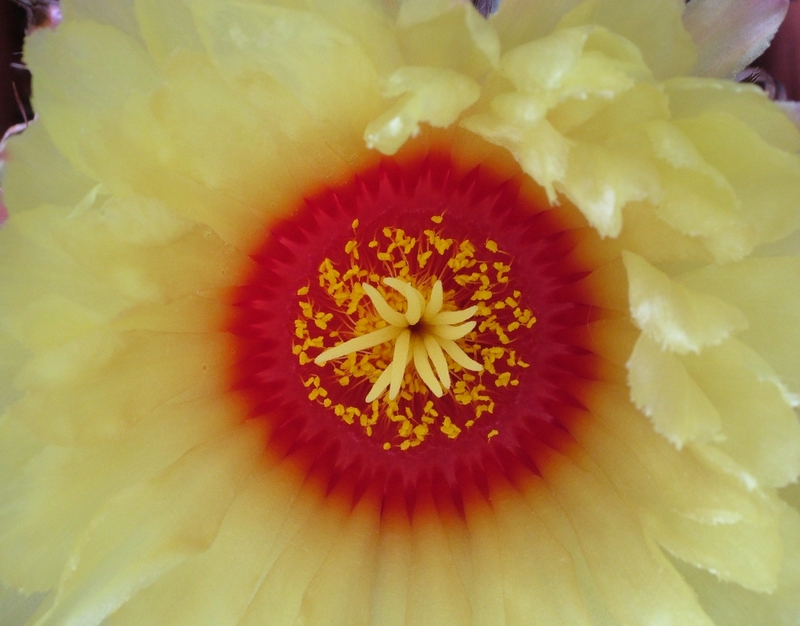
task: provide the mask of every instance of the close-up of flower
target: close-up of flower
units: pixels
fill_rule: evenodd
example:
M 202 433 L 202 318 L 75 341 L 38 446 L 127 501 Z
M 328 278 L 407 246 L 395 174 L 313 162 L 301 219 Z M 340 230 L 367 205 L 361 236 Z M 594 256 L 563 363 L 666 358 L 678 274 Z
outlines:
M 29 28 L 24 49 L 37 119 L 4 141 L 3 199 L 9 215 L 0 228 L 0 624 L 12 626 L 468 626 L 796 626 L 800 625 L 800 140 L 796 103 L 742 77 L 766 49 L 788 12 L 789 0 L 418 0 L 64 0 L 42 28 Z

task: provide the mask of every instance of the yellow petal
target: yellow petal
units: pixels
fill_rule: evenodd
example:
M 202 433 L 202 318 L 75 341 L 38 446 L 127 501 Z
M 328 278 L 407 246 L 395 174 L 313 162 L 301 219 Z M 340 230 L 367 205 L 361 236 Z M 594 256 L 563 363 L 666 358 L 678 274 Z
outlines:
M 631 314 L 636 325 L 664 349 L 682 354 L 689 352 L 697 353 L 706 346 L 719 344 L 735 331 L 747 328 L 749 322 L 741 311 L 713 296 L 690 290 L 675 282 L 640 257 L 629 252 L 622 252 L 628 278 Z
M 174 626 L 187 626 L 204 621 L 220 626 L 235 625 L 246 609 L 268 559 L 278 532 L 285 518 L 279 515 L 268 515 L 273 510 L 288 510 L 301 485 L 297 478 L 278 466 L 258 470 L 251 475 L 234 500 L 210 549 L 202 553 L 190 557 L 158 579 L 154 584 L 141 591 L 109 618 L 109 624 L 116 626 L 134 626 L 147 622 L 155 612 L 163 620 Z M 229 591 L 222 596 L 217 593 L 225 585 Z
M 480 93 L 480 87 L 473 79 L 450 70 L 431 67 L 407 67 L 399 69 L 386 79 L 383 93 L 386 98 L 399 98 L 398 102 L 367 125 L 364 131 L 364 140 L 369 148 L 374 148 L 387 155 L 393 155 L 411 137 L 417 136 L 420 131 L 420 123 L 426 122 L 435 127 L 446 127 L 453 123 L 464 110 L 476 102 Z
M 265 572 L 258 589 L 253 595 L 246 612 L 239 622 L 242 626 L 260 626 L 267 620 L 273 624 L 290 626 L 295 623 L 302 606 L 304 593 L 322 567 L 328 555 L 341 539 L 343 528 L 350 514 L 349 503 L 330 501 L 314 512 L 280 550 L 275 560 Z
M 545 478 L 555 498 L 566 514 L 576 534 L 584 556 L 609 612 L 620 622 L 633 624 L 646 623 L 656 614 L 662 619 L 686 625 L 712 626 L 712 623 L 699 606 L 690 588 L 652 543 L 652 539 L 643 533 L 639 522 L 617 493 L 610 489 L 604 481 L 574 466 L 566 458 L 561 458 L 557 470 L 545 471 Z
M 631 400 L 652 421 L 654 429 L 679 448 L 689 441 L 709 441 L 720 437 L 722 422 L 718 411 L 690 375 L 678 357 L 664 350 L 644 333 L 637 341 L 627 365 Z
M 496 33 L 490 24 L 467 2 L 453 2 L 449 0 L 404 0 L 398 13 L 398 38 L 407 65 L 420 65 L 448 69 L 476 78 L 480 77 L 489 69 L 497 66 L 500 54 L 500 44 Z
M 783 390 L 764 374 L 769 368 L 758 356 L 738 341 L 731 339 L 719 346 L 709 348 L 698 355 L 688 355 L 682 359 L 689 373 L 708 398 L 712 401 L 722 418 L 724 440 L 716 445 L 737 462 L 761 484 L 768 487 L 779 487 L 795 481 L 800 473 L 800 424 L 795 413 L 787 402 Z
M 749 328 L 740 334 L 741 340 L 755 349 L 777 372 L 793 393 L 800 393 L 800 293 L 796 287 L 800 282 L 800 258 L 751 258 L 738 263 L 720 267 L 710 266 L 681 276 L 676 279 L 691 288 L 716 295 L 743 311 L 751 322 Z
M 62 153 L 53 144 L 43 123 L 31 124 L 26 130 L 23 141 L 21 136 L 10 137 L 6 146 L 9 157 L 4 163 L 3 189 L 4 201 L 17 212 L 37 207 L 42 204 L 69 205 L 78 203 L 94 186 L 96 182 L 71 166 Z M 40 184 L 45 179 L 48 184 Z
M 305 591 L 298 618 L 300 623 L 337 626 L 349 626 L 353 624 L 368 623 L 370 607 L 371 584 L 373 579 L 372 566 L 375 558 L 379 523 L 378 509 L 370 498 L 365 498 L 355 507 L 342 533 L 341 539 L 331 552 Z
M 471 622 L 471 609 L 468 596 L 447 541 L 442 525 L 430 496 L 423 493 L 417 503 L 411 530 L 411 558 L 409 576 L 406 618 L 408 626 L 421 626 L 425 624 L 462 624 Z
M 167 401 L 187 391 L 204 388 L 207 394 L 221 387 L 220 373 L 227 365 L 227 359 L 232 349 L 229 336 L 221 334 L 161 333 L 147 331 L 130 331 L 114 334 L 95 334 L 45 353 L 30 361 L 17 380 L 17 384 L 27 395 L 10 409 L 16 419 L 20 419 L 46 440 L 71 445 L 82 445 L 120 435 L 142 418 Z M 131 378 L 140 381 L 149 390 L 147 394 L 140 393 L 129 385 Z
M 532 614 L 543 623 L 589 625 L 594 623 L 579 587 L 571 556 L 549 532 L 533 510 L 529 508 L 520 494 L 507 488 L 493 498 L 492 505 L 496 515 L 502 569 L 501 574 L 506 618 L 509 623 L 524 624 Z
M 48 446 L 34 454 L 23 436 L 12 436 L 13 421 L 5 425 L 2 440 L 14 445 L 14 450 L 3 450 L 3 459 L 10 464 L 17 457 L 13 467 L 3 471 L 5 494 L 16 496 L 23 505 L 2 515 L 4 531 L 0 540 L 0 574 L 21 589 L 42 591 L 55 587 L 75 542 L 107 499 L 133 484 L 148 479 L 176 460 L 191 448 L 208 440 L 216 441 L 220 434 L 238 423 L 241 406 L 230 397 L 221 396 L 165 405 L 137 424 L 122 438 L 91 447 L 67 448 Z M 46 542 L 41 541 L 42 535 L 50 539 Z
M 412 561 L 411 552 L 411 527 L 406 514 L 405 506 L 388 505 L 381 521 L 378 552 L 370 617 L 370 624 L 377 626 L 406 626 L 406 619 L 409 596 L 410 569 Z
M 239 486 L 250 471 L 263 443 L 256 427 L 246 426 L 194 449 L 154 479 L 134 486 L 116 496 L 105 505 L 73 550 L 52 604 L 36 622 L 42 626 L 70 623 L 98 624 L 138 590 L 191 555 L 209 547 L 216 537 L 220 525 Z

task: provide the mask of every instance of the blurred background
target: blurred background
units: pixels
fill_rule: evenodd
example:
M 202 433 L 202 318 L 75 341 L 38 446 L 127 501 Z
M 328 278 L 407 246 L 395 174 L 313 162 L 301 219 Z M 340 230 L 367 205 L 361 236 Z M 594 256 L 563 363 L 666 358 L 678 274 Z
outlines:
M 49 0 L 0 0 L 0 139 L 8 128 L 32 119 L 33 113 L 30 102 L 30 76 L 23 64 L 22 50 L 24 35 L 29 23 L 46 27 L 48 19 L 47 7 Z M 765 70 L 772 78 L 783 86 L 789 99 L 800 100 L 800 1 L 792 1 L 788 16 L 770 48 L 763 57 L 756 62 L 757 66 Z M 493 0 L 473 0 L 479 8 L 490 6 Z

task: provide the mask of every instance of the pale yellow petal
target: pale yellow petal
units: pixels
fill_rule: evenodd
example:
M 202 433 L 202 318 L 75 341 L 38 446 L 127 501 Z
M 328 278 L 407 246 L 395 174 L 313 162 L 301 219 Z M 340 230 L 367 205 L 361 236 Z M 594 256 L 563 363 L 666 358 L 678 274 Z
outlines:
M 116 496 L 103 507 L 74 548 L 50 607 L 36 621 L 36 625 L 98 624 L 137 591 L 191 555 L 208 548 L 214 540 L 224 517 L 238 488 L 250 472 L 264 442 L 256 427 L 250 425 L 238 429 L 231 435 L 220 437 L 194 449 L 152 480 L 132 487 Z
M 631 400 L 652 422 L 654 429 L 679 448 L 689 441 L 710 441 L 721 438 L 722 419 L 717 409 L 687 371 L 685 366 L 677 356 L 663 349 L 646 335 L 641 335 L 636 344 L 627 364 Z
M 636 325 L 665 350 L 684 354 L 688 352 L 696 353 L 706 346 L 719 344 L 734 332 L 747 328 L 749 322 L 741 311 L 713 296 L 691 290 L 676 282 L 635 254 L 623 251 L 623 260 L 627 272 L 631 314 Z
M 655 76 L 659 79 L 688 74 L 695 62 L 696 52 L 692 41 L 682 22 L 683 3 L 658 0 L 590 0 L 581 4 L 562 20 L 561 25 L 572 26 L 579 24 L 594 24 L 606 27 L 611 31 L 625 37 L 638 47 Z
M 399 28 L 398 39 L 407 65 L 431 66 L 451 70 L 479 79 L 489 69 L 497 66 L 500 54 L 500 43 L 494 28 L 467 2 L 454 2 L 450 0 L 405 0 L 400 7 L 397 20 Z
M 452 554 L 448 548 L 445 533 L 430 496 L 424 492 L 418 496 L 416 509 L 419 513 L 411 523 L 411 558 L 409 574 L 406 619 L 407 626 L 420 626 L 430 624 L 465 624 L 471 621 L 471 609 L 468 595 Z
M 232 349 L 230 337 L 225 334 L 161 333 L 149 331 L 128 331 L 118 333 L 94 334 L 44 353 L 29 362 L 15 383 L 27 393 L 22 400 L 10 408 L 11 414 L 48 441 L 71 445 L 83 445 L 121 435 L 134 424 L 167 401 L 193 389 L 203 388 L 208 395 L 221 388 L 220 373 L 227 364 Z M 130 379 L 138 380 L 138 386 L 130 386 Z M 149 389 L 147 394 L 139 393 L 141 388 Z
M 552 471 L 545 468 L 544 477 L 575 531 L 583 553 L 609 611 L 620 624 L 642 624 L 654 619 L 686 625 L 712 626 L 712 622 L 699 606 L 690 587 L 672 567 L 641 528 L 639 521 L 623 499 L 600 478 L 572 465 L 571 461 L 562 457 Z
M 769 592 L 775 589 L 781 565 L 782 553 L 777 500 L 762 493 L 749 491 L 741 482 L 698 464 L 689 450 L 659 449 L 664 444 L 622 399 L 611 415 L 601 417 L 604 423 L 610 418 L 616 420 L 614 433 L 598 420 L 589 418 L 577 421 L 571 431 L 586 451 L 622 493 L 631 498 L 641 509 L 643 523 L 661 545 L 679 558 L 714 572 L 723 579 L 736 582 L 752 589 Z M 670 483 L 693 475 L 694 481 L 670 488 Z M 667 462 L 661 470 L 658 456 Z
M 670 111 L 675 120 L 694 118 L 708 112 L 726 113 L 735 117 L 761 136 L 769 144 L 784 151 L 795 153 L 800 149 L 800 129 L 788 118 L 783 110 L 770 101 L 763 89 L 756 85 L 726 80 L 701 79 L 692 77 L 679 77 L 664 82 L 662 88 L 669 101 Z
M 720 267 L 710 266 L 681 276 L 676 279 L 691 288 L 715 295 L 743 311 L 750 321 L 750 327 L 739 335 L 742 341 L 754 348 L 778 373 L 791 392 L 800 394 L 800 291 L 797 287 L 800 283 L 800 258 L 751 258 L 738 263 Z
M 528 624 L 532 615 L 545 624 L 593 625 L 593 621 L 578 584 L 574 564 L 570 555 L 558 541 L 550 534 L 542 522 L 530 508 L 519 493 L 506 486 L 492 500 L 492 507 L 496 515 L 500 553 L 502 566 L 501 575 L 505 611 L 507 624 Z
M 779 487 L 795 481 L 800 473 L 800 422 L 789 404 L 782 389 L 763 374 L 768 368 L 753 351 L 733 338 L 718 346 L 709 348 L 698 355 L 686 355 L 682 360 L 689 374 L 712 402 L 722 418 L 724 441 L 715 444 L 738 463 L 764 487 Z
M 506 612 L 503 589 L 503 568 L 501 557 L 499 532 L 494 513 L 482 496 L 476 493 L 469 493 L 469 504 L 466 508 L 466 522 L 469 534 L 469 545 L 473 566 L 473 584 L 471 592 L 472 616 L 474 626 L 495 626 L 499 624 L 507 624 Z
M 738 203 L 736 207 L 742 218 L 750 223 L 759 243 L 773 241 L 789 234 L 800 227 L 800 216 L 797 210 L 797 199 L 800 195 L 800 158 L 797 154 L 785 152 L 768 144 L 752 129 L 732 115 L 722 112 L 707 112 L 695 118 L 677 122 L 677 126 L 689 137 L 703 158 L 725 177 L 735 192 Z
M 369 618 L 371 589 L 378 537 L 379 519 L 379 509 L 372 498 L 363 498 L 355 507 L 347 521 L 340 540 L 327 557 L 322 566 L 305 590 L 297 622 L 311 626 L 348 626 L 368 623 Z
M 655 209 L 658 217 L 683 234 L 701 239 L 718 263 L 741 259 L 748 254 L 759 241 L 752 225 L 740 212 L 741 203 L 733 186 L 715 167 L 707 162 L 689 137 L 675 125 L 668 122 L 654 121 L 647 126 L 655 155 L 660 161 L 660 174 L 663 196 Z
M 267 619 L 276 626 L 290 626 L 295 623 L 302 606 L 304 593 L 325 562 L 326 558 L 340 540 L 344 525 L 350 514 L 348 501 L 337 501 L 335 493 L 323 506 L 315 511 L 280 550 L 274 562 L 270 565 L 239 624 L 243 626 L 262 626 Z
M 37 108 L 54 143 L 75 166 L 87 173 L 92 173 L 95 164 L 85 157 L 84 148 L 92 152 L 87 141 L 95 138 L 106 116 L 119 109 L 134 92 L 149 93 L 157 87 L 159 80 L 151 60 L 144 50 L 136 41 L 111 27 L 83 21 L 67 21 L 54 33 L 34 32 L 26 44 L 26 62 L 37 75 Z
M 679 566 L 680 571 L 696 590 L 705 609 L 714 619 L 719 626 L 749 626 L 754 623 L 782 626 L 794 626 L 800 614 L 800 534 L 800 513 L 784 504 L 781 517 L 781 530 L 783 542 L 783 561 L 778 588 L 769 594 L 756 593 L 733 584 L 721 582 L 714 575 L 686 566 Z
M 301 485 L 297 478 L 279 468 L 257 469 L 248 479 L 234 500 L 210 549 L 202 553 L 191 557 L 159 578 L 154 584 L 136 594 L 108 619 L 110 626 L 137 626 L 148 622 L 155 613 L 166 623 L 177 626 L 205 623 L 217 626 L 234 626 L 242 615 L 255 589 L 284 517 L 269 514 L 277 510 L 288 510 Z M 228 590 L 223 595 L 218 592 L 224 587 Z
M 411 548 L 412 544 L 411 529 L 404 504 L 397 502 L 388 504 L 382 516 L 379 537 L 378 554 L 371 601 L 370 624 L 377 626 L 406 626 L 406 620 L 412 559 Z
M 106 500 L 132 484 L 148 479 L 176 460 L 189 449 L 209 439 L 214 440 L 241 420 L 240 413 L 244 408 L 231 397 L 222 396 L 164 405 L 142 420 L 120 439 L 91 447 L 69 448 L 49 446 L 34 455 L 26 438 L 11 435 L 15 422 L 4 424 L 2 441 L 14 445 L 14 450 L 3 450 L 3 460 L 10 464 L 15 457 L 19 457 L 20 470 L 3 469 L 5 496 L 16 498 L 22 505 L 14 509 L 4 510 L 0 516 L 4 530 L 0 542 L 0 575 L 22 589 L 43 591 L 55 586 L 77 539 Z M 49 537 L 46 543 L 40 539 L 44 536 Z
M 325 122 L 326 129 L 332 133 L 328 139 L 340 138 L 347 141 L 359 137 L 366 122 L 374 117 L 379 100 L 376 68 L 366 51 L 351 34 L 313 13 L 260 3 L 203 0 L 190 5 L 204 45 L 221 70 L 235 77 L 254 71 L 265 73 L 289 91 L 313 118 Z M 320 64 L 324 64 L 329 71 L 319 72 Z M 355 91 L 360 95 L 355 100 L 351 96 Z
M 76 204 L 95 186 L 96 181 L 75 169 L 54 145 L 43 123 L 39 122 L 29 125 L 24 134 L 11 137 L 5 147 L 10 157 L 4 162 L 3 189 L 4 201 L 15 213 L 45 204 L 69 205 Z
M 134 0 L 122 0 L 112 3 L 97 3 L 90 0 L 63 0 L 62 4 L 64 14 L 71 19 L 85 19 L 112 26 L 133 37 L 137 37 L 139 33 L 138 26 L 133 8 Z
M 474 80 L 453 70 L 419 66 L 406 66 L 399 69 L 386 79 L 383 91 L 384 98 L 400 98 L 397 102 L 366 126 L 363 136 L 367 146 L 378 150 L 385 155 L 393 155 L 410 137 L 416 137 L 420 131 L 420 123 L 427 123 L 435 127 L 446 127 L 455 122 L 463 111 L 476 102 L 480 94 L 480 87 Z

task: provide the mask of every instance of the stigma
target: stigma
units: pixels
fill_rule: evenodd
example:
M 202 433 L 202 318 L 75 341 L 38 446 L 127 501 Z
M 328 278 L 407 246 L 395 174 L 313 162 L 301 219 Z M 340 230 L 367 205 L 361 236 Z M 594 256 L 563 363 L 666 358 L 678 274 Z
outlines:
M 410 283 L 399 278 L 384 277 L 382 283 L 393 289 L 405 299 L 405 312 L 401 313 L 391 306 L 376 288 L 367 283 L 362 283 L 362 288 L 386 326 L 338 345 L 318 355 L 314 361 L 318 365 L 388 342 L 394 342 L 392 359 L 373 385 L 366 397 L 365 402 L 369 403 L 379 398 L 388 387 L 390 400 L 394 400 L 400 392 L 408 365 L 413 361 L 415 370 L 428 389 L 437 397 L 442 397 L 444 390 L 449 390 L 451 385 L 450 371 L 445 353 L 456 363 L 466 370 L 479 372 L 483 370 L 483 366 L 467 355 L 455 342 L 470 333 L 476 325 L 476 321 L 468 321 L 478 310 L 477 305 L 461 310 L 443 311 L 444 292 L 441 280 L 436 280 L 432 287 L 430 297 L 426 299 L 424 295 Z

